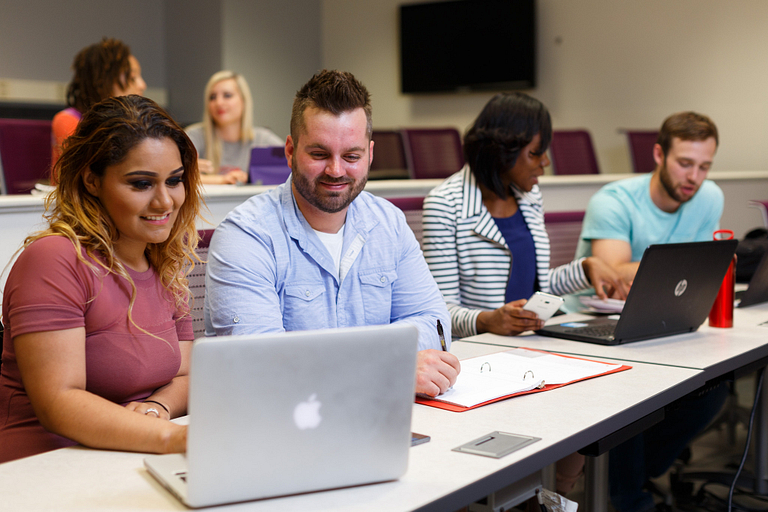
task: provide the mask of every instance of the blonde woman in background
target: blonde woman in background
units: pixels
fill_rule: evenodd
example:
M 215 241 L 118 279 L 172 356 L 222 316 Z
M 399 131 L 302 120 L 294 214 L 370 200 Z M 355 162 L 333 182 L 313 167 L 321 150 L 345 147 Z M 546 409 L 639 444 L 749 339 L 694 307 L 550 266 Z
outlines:
M 198 163 L 203 183 L 235 184 L 247 182 L 251 151 L 252 147 L 284 146 L 284 141 L 267 128 L 253 126 L 253 104 L 249 86 L 242 76 L 230 71 L 221 71 L 214 74 L 209 80 L 205 88 L 203 121 L 187 127 L 187 133 L 197 149 L 199 158 Z

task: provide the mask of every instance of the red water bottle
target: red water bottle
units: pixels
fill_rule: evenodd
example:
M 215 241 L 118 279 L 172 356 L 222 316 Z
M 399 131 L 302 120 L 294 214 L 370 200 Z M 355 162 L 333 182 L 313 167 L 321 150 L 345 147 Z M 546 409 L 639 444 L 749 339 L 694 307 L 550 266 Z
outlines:
M 735 284 L 735 273 L 736 255 L 734 255 L 709 314 L 709 325 L 713 327 L 728 328 L 733 327 L 733 319 Z M 733 231 L 727 230 L 717 230 L 712 237 L 716 240 L 728 240 L 733 239 L 734 235 Z

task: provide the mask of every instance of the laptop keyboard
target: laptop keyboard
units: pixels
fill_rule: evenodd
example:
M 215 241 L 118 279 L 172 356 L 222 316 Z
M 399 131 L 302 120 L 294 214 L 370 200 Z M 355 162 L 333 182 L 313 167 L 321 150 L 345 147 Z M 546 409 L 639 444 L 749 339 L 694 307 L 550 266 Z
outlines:
M 568 333 L 584 335 L 594 337 L 602 337 L 613 336 L 615 329 L 615 325 L 607 324 L 602 325 L 581 327 L 565 330 L 564 332 Z

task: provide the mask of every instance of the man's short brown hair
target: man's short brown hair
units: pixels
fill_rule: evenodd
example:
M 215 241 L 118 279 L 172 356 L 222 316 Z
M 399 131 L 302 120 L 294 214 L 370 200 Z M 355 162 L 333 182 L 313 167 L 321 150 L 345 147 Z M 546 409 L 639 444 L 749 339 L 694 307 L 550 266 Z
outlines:
M 671 146 L 673 138 L 678 138 L 684 141 L 703 141 L 714 137 L 716 144 L 716 148 L 719 143 L 717 127 L 709 117 L 691 111 L 675 113 L 668 117 L 662 125 L 656 142 L 660 145 L 665 158 Z
M 296 94 L 293 105 L 290 126 L 291 136 L 295 144 L 298 140 L 300 132 L 305 129 L 303 114 L 308 107 L 314 107 L 331 113 L 337 116 L 345 112 L 349 112 L 358 108 L 363 108 L 366 116 L 367 122 L 366 132 L 370 140 L 372 129 L 372 112 L 369 93 L 363 84 L 358 81 L 351 73 L 334 70 L 322 70 L 313 76 Z

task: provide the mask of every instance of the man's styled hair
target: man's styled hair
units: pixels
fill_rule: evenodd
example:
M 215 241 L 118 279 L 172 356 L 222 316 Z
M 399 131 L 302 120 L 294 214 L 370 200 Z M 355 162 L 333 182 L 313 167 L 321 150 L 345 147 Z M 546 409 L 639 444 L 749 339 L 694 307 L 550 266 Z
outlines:
M 536 135 L 540 133 L 541 141 L 538 151 L 543 154 L 550 144 L 552 133 L 550 114 L 545 106 L 540 101 L 521 92 L 498 93 L 488 102 L 464 136 L 464 155 L 471 171 L 479 183 L 483 185 L 501 198 L 506 198 L 509 191 L 502 182 L 501 176 L 514 166 L 522 149 L 529 144 Z
M 370 141 L 372 130 L 372 112 L 369 93 L 363 84 L 356 79 L 351 73 L 334 70 L 322 70 L 313 76 L 296 94 L 293 105 L 290 126 L 291 136 L 295 144 L 298 140 L 301 131 L 305 129 L 303 114 L 308 107 L 314 107 L 331 113 L 337 116 L 345 112 L 348 112 L 363 107 L 367 120 L 366 132 Z
M 661 146 L 665 159 L 671 146 L 673 138 L 678 138 L 684 141 L 703 141 L 709 138 L 714 138 L 716 143 L 716 148 L 719 143 L 717 128 L 711 119 L 707 116 L 690 111 L 674 113 L 664 121 L 659 132 L 657 143 Z

